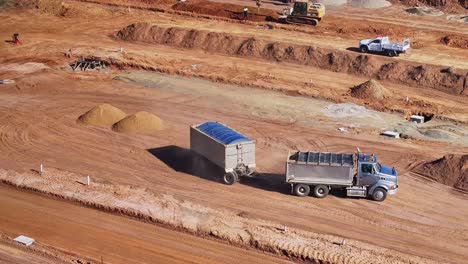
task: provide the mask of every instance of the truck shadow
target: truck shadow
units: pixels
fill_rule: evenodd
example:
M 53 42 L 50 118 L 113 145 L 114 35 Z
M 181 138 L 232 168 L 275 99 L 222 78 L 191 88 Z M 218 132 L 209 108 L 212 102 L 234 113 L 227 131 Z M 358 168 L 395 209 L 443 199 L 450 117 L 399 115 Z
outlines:
M 285 184 L 285 174 L 269 173 L 258 173 L 252 178 L 246 177 L 241 179 L 241 183 L 248 186 L 255 188 L 264 190 L 269 191 L 277 192 L 285 194 L 290 194 L 291 190 L 289 185 Z
M 372 55 L 376 55 L 385 57 L 389 57 L 387 56 L 381 52 L 371 51 L 366 52 L 368 53 L 362 53 L 359 48 L 355 47 L 349 47 L 345 49 L 348 51 L 359 53 L 363 55 L 369 54 Z
M 153 155 L 175 171 L 185 173 L 194 176 L 213 181 L 220 182 L 221 178 L 224 174 L 224 170 L 220 168 L 208 160 L 204 157 L 188 149 L 181 147 L 173 145 L 166 146 L 157 148 L 147 149 L 147 151 Z
M 147 149 L 147 151 L 171 168 L 176 171 L 204 179 L 220 183 L 224 174 L 224 170 L 197 153 L 185 148 L 173 145 L 163 146 L 163 147 Z M 285 183 L 285 178 L 284 174 L 276 173 L 257 173 L 254 178 L 244 177 L 240 178 L 240 183 L 247 186 L 267 191 L 276 192 L 287 195 L 291 195 L 291 189 L 290 185 Z M 345 197 L 345 193 L 339 190 L 332 190 L 331 195 L 338 197 Z
M 291 186 L 285 182 L 285 174 L 269 173 L 259 173 L 253 178 L 245 178 L 241 179 L 241 183 L 248 186 L 268 191 L 276 192 L 288 195 L 293 195 L 292 192 Z M 328 195 L 334 196 L 340 198 L 346 198 L 346 194 L 344 190 L 338 189 L 332 189 Z

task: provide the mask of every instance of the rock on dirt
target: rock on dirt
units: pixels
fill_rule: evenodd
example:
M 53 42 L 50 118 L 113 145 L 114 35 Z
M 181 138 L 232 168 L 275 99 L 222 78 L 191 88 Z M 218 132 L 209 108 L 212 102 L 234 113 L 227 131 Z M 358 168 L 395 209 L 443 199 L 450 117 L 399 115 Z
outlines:
M 436 181 L 444 184 L 461 190 L 468 191 L 468 154 L 450 154 L 438 159 L 426 162 L 419 165 L 413 169 L 414 172 L 422 174 Z
M 350 89 L 350 92 L 351 96 L 362 99 L 377 100 L 382 100 L 391 96 L 391 92 L 389 91 L 378 82 L 375 80 L 370 80 L 366 82 L 356 86 Z
M 102 104 L 95 107 L 79 117 L 76 121 L 79 123 L 96 126 L 106 126 L 111 125 L 117 122 L 125 117 L 126 113 L 119 109 L 109 104 Z
M 136 133 L 147 134 L 155 132 L 161 130 L 166 129 L 162 119 L 155 115 L 147 112 L 142 111 L 132 115 L 128 116 L 113 125 L 112 129 L 117 132 L 128 133 Z

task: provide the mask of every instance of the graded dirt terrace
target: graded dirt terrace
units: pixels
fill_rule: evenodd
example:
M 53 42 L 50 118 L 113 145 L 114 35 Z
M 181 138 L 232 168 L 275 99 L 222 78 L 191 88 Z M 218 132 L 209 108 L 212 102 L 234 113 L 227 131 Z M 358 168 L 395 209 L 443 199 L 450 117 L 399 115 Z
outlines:
M 156 23 L 161 26 L 222 32 L 243 36 L 259 35 L 263 39 L 285 42 L 296 41 L 306 45 L 318 45 L 347 52 L 364 33 L 336 35 L 309 34 L 316 29 L 299 27 L 266 29 L 262 24 L 241 23 L 114 7 L 66 1 L 73 9 L 69 16 L 57 17 L 31 12 L 0 13 L 0 38 L 9 39 L 11 27 L 23 34 L 23 45 L 16 47 L 1 42 L 0 57 L 0 79 L 14 79 L 17 83 L 0 86 L 0 161 L 3 168 L 18 171 L 38 170 L 39 164 L 90 176 L 97 181 L 110 184 L 122 184 L 145 188 L 156 194 L 171 194 L 178 199 L 232 212 L 249 218 L 273 221 L 292 227 L 322 234 L 331 234 L 439 262 L 464 263 L 467 257 L 468 237 L 466 194 L 409 172 L 415 164 L 447 155 L 467 153 L 466 136 L 462 131 L 454 141 L 394 140 L 379 136 L 381 129 L 405 122 L 403 113 L 430 113 L 438 116 L 426 124 L 438 128 L 440 122 L 449 122 L 443 125 L 464 128 L 468 117 L 465 96 L 451 94 L 431 88 L 407 86 L 391 81 L 381 81 L 382 85 L 393 94 L 395 100 L 381 106 L 350 96 L 349 89 L 370 80 L 368 76 L 360 76 L 290 63 L 227 55 L 167 45 L 122 41 L 113 38 L 116 32 L 136 22 Z M 353 152 L 357 147 L 366 152 L 375 152 L 382 163 L 396 167 L 400 174 L 400 191 L 382 204 L 363 199 L 345 199 L 338 193 L 321 200 L 310 197 L 301 198 L 290 195 L 290 186 L 283 184 L 285 155 L 289 149 Z M 190 125 L 212 120 L 221 121 L 257 140 L 257 165 L 261 174 L 258 179 L 246 180 L 233 186 L 223 186 L 215 175 L 195 173 L 187 169 Z M 168 125 L 166 129 L 146 135 L 131 135 L 114 132 L 110 127 L 94 127 L 77 124 L 76 119 L 90 109 L 105 102 L 129 114 L 144 111 L 156 114 Z M 426 64 L 466 71 L 467 50 L 448 47 L 439 42 L 440 37 L 429 27 L 421 31 L 435 41 L 412 53 L 398 57 L 395 61 Z M 366 119 L 355 116 L 336 117 L 325 111 L 334 103 L 352 102 L 395 113 L 366 112 Z M 110 68 L 101 72 L 72 72 L 68 64 L 83 56 L 95 56 L 109 62 Z M 54 237 L 43 236 L 48 244 L 80 255 L 91 256 L 94 250 L 78 251 L 72 244 Z M 460 29 L 448 23 L 440 25 L 452 28 L 460 34 Z M 343 134 L 336 129 L 346 127 L 349 131 Z M 141 230 L 154 232 L 154 225 Z M 215 81 L 211 83 L 193 77 L 199 77 Z M 405 103 L 405 96 L 410 96 L 410 104 Z M 111 218 L 103 213 L 103 222 Z M 185 80 L 175 74 L 191 77 Z M 96 233 L 101 240 L 106 234 Z M 33 232 L 45 232 L 41 227 Z M 409 17 L 415 24 L 420 20 Z M 161 75 L 154 72 L 168 73 L 172 75 Z M 7 228 L 18 228 L 14 223 Z M 30 203 L 26 208 L 35 209 Z M 120 257 L 132 258 L 131 254 Z M 320 101 L 310 97 L 329 100 Z
M 6 186 L 0 185 L 0 232 L 9 235 L 26 234 L 45 245 L 60 245 L 60 249 L 66 253 L 71 253 L 85 256 L 95 263 L 100 263 L 101 259 L 106 263 L 185 263 L 189 262 L 196 263 L 242 263 L 255 262 L 261 257 L 263 263 L 292 263 L 288 261 L 254 251 L 242 249 L 164 228 L 135 220 L 100 212 L 95 210 L 29 193 L 24 193 Z M 32 258 L 35 263 L 67 263 L 68 261 L 59 262 L 47 256 L 39 257 L 31 252 L 24 253 L 19 249 L 0 244 L 0 261 L 4 260 L 10 263 L 24 263 Z M 75 256 L 75 261 L 81 259 Z

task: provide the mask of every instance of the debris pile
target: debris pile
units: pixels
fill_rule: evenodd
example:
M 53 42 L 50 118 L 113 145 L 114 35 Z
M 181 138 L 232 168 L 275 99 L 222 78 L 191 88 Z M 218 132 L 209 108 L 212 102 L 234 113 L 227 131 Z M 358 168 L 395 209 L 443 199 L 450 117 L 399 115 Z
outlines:
M 128 133 L 136 133 L 147 134 L 151 133 L 165 129 L 165 126 L 162 119 L 155 115 L 147 112 L 142 111 L 132 115 L 128 116 L 113 125 L 112 129 L 117 132 Z
M 382 100 L 391 96 L 391 92 L 389 91 L 379 83 L 374 80 L 370 80 L 366 82 L 354 87 L 350 89 L 351 96 L 358 98 L 363 99 Z
M 126 115 L 126 113 L 119 109 L 109 104 L 102 104 L 95 107 L 79 117 L 76 122 L 87 125 L 98 126 L 108 126 L 113 124 L 123 119 Z
M 431 161 L 425 162 L 419 165 L 413 169 L 414 172 L 419 173 L 428 177 L 436 181 L 441 183 L 461 190 L 468 191 L 468 154 L 450 154 L 438 159 Z
M 440 16 L 444 14 L 443 12 L 437 9 L 430 7 L 423 6 L 419 7 L 412 7 L 405 10 L 407 13 L 420 16 Z
M 86 59 L 81 59 L 71 64 L 70 65 L 73 71 L 74 71 L 78 68 L 83 71 L 90 70 L 98 70 L 102 68 L 105 68 L 106 64 L 105 62 L 99 60 L 88 58 L 84 58 Z

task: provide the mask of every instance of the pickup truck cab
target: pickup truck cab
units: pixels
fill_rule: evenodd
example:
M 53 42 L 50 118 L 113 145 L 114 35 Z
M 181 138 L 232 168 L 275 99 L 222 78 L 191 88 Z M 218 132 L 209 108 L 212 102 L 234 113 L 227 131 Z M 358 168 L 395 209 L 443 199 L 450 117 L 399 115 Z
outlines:
M 391 57 L 397 56 L 401 53 L 405 53 L 410 47 L 410 41 L 411 40 L 407 39 L 402 42 L 391 42 L 389 38 L 387 36 L 383 37 L 379 37 L 374 39 L 364 39 L 359 42 L 359 50 L 363 53 L 367 53 L 371 51 L 374 52 L 379 52 Z

